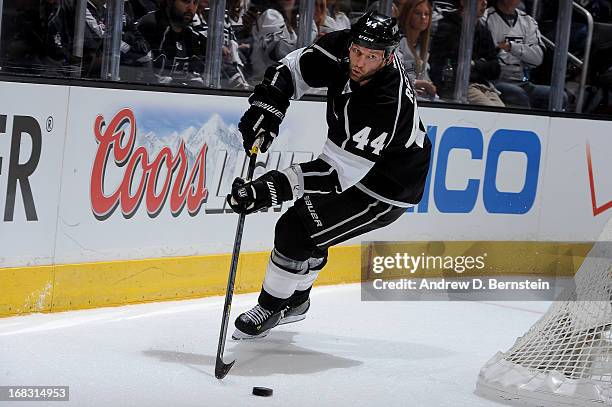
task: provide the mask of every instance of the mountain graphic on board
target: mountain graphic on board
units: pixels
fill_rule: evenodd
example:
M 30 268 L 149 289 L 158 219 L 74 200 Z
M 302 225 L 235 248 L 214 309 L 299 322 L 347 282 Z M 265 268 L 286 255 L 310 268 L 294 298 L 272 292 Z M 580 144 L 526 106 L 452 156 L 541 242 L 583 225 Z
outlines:
M 213 176 L 212 171 L 214 167 L 213 163 L 219 151 L 226 151 L 225 170 L 230 174 L 234 173 L 239 158 L 244 158 L 242 151 L 242 138 L 236 125 L 232 123 L 228 125 L 219 114 L 215 113 L 199 128 L 192 126 L 185 128 L 179 132 L 175 131 L 166 135 L 157 134 L 156 130 L 138 133 L 136 141 L 137 145 L 145 147 L 150 157 L 155 157 L 165 146 L 169 147 L 174 155 L 177 151 L 182 140 L 185 144 L 185 149 L 187 156 L 189 167 L 193 166 L 196 158 L 204 144 L 207 144 L 206 168 L 206 184 L 210 186 L 210 181 Z

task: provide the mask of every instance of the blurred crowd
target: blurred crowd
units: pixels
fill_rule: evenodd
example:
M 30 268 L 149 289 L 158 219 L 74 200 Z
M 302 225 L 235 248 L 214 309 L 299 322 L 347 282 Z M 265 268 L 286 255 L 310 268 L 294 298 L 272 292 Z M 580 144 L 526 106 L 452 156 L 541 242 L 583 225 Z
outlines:
M 553 50 L 543 38 L 555 39 L 558 0 L 540 0 L 534 16 L 533 0 L 477 0 L 468 95 L 468 103 L 480 105 L 548 109 Z M 0 71 L 5 74 L 18 74 L 103 79 L 103 68 L 110 30 L 109 0 L 89 0 L 86 5 L 84 41 L 75 41 L 77 0 L 4 0 L 0 38 Z M 209 0 L 124 0 L 121 33 L 119 78 L 126 82 L 203 86 L 203 74 L 206 60 L 210 7 Z M 404 36 L 395 55 L 402 62 L 421 100 L 436 101 L 453 101 L 465 0 L 393 0 L 392 11 Z M 261 78 L 266 67 L 298 47 L 299 0 L 226 0 L 221 65 L 221 87 L 228 89 L 251 89 Z M 595 20 L 595 32 L 591 48 L 590 65 L 583 112 L 608 113 L 612 100 L 612 22 L 612 0 L 576 0 L 578 4 L 590 12 Z M 306 32 L 308 43 L 332 31 L 348 29 L 362 13 L 380 7 L 379 1 L 357 0 L 301 0 L 314 2 L 314 18 Z M 569 51 L 579 59 L 584 58 L 587 35 L 586 21 L 578 12 L 573 14 Z M 564 101 L 566 111 L 575 109 L 581 67 L 568 63 Z
M 52 76 L 62 75 L 89 78 L 101 78 L 105 39 L 110 36 L 108 20 L 113 17 L 107 8 L 109 0 L 89 0 L 86 5 L 85 28 L 82 50 L 74 45 L 77 0 L 26 0 L 4 2 L 0 51 L 0 64 L 3 72 Z M 124 0 L 120 57 L 120 77 L 122 81 L 190 85 L 201 84 L 207 51 L 208 23 L 210 11 L 208 0 Z M 227 88 L 249 89 L 259 81 L 268 65 L 279 60 L 297 47 L 298 12 L 299 6 L 295 0 L 227 0 L 223 31 L 224 35 L 221 69 L 222 87 Z M 336 0 L 315 0 L 314 20 L 311 25 L 309 43 L 331 31 L 350 28 L 351 23 Z

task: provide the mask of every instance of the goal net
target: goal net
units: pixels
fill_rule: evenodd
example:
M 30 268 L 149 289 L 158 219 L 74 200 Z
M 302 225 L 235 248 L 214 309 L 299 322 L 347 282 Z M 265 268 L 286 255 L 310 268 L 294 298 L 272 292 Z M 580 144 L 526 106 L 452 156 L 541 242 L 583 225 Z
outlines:
M 525 335 L 517 339 L 513 347 L 505 353 L 499 352 L 482 367 L 477 381 L 477 392 L 485 397 L 516 405 L 555 406 L 612 406 L 612 218 L 599 240 L 593 247 L 576 273 L 574 288 L 565 291 L 552 305 L 543 317 L 532 326 Z

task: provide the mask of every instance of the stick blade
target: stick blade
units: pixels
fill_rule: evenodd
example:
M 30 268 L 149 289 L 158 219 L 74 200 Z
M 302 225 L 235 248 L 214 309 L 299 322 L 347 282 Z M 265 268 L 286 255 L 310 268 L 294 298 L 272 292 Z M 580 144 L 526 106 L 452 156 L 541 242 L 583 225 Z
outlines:
M 235 360 L 227 364 L 223 362 L 222 358 L 217 358 L 215 368 L 215 377 L 220 380 L 224 378 L 228 373 L 233 366 L 235 362 Z

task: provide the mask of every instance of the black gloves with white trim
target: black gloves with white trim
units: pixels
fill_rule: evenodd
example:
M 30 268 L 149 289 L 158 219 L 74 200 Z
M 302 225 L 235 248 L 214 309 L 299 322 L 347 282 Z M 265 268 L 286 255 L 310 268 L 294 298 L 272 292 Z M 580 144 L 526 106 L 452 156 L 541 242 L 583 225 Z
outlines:
M 269 67 L 265 73 L 263 81 L 254 88 L 254 92 L 249 98 L 250 107 L 241 118 L 238 126 L 243 138 L 243 146 L 248 156 L 251 154 L 251 150 L 256 140 L 261 138 L 262 142 L 258 150 L 263 153 L 267 151 L 274 139 L 278 134 L 280 125 L 285 116 L 286 111 L 289 105 L 289 99 L 293 94 L 293 85 L 289 68 L 282 64 Z
M 241 178 L 237 178 L 233 181 L 231 194 L 227 195 L 227 201 L 230 206 L 236 213 L 243 214 L 248 214 L 277 205 L 282 202 L 294 199 L 293 198 L 292 188 L 285 174 L 275 170 L 272 170 L 253 181 L 247 183 Z

